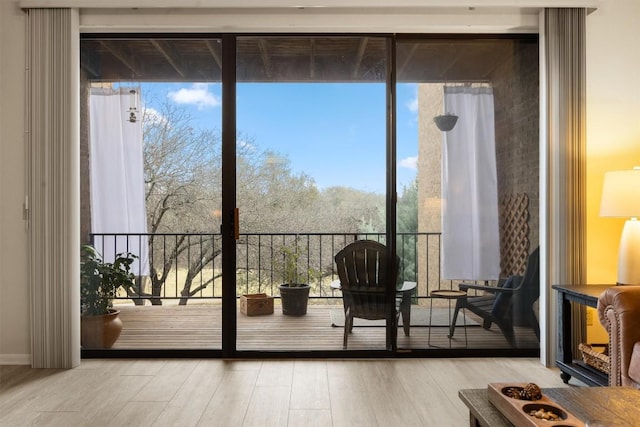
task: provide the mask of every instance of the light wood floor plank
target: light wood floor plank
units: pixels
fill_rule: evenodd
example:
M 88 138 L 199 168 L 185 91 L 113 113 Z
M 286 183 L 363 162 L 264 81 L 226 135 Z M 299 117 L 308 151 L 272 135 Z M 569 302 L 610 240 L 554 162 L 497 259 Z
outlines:
M 214 360 L 209 361 L 198 361 L 198 364 L 174 396 L 168 403 L 153 425 L 170 427 L 179 426 L 196 426 L 225 374 L 226 369 L 224 361 Z
M 412 408 L 416 411 L 424 426 L 434 427 L 461 426 L 467 422 L 468 416 L 468 411 L 460 411 L 460 402 L 456 395 L 445 393 L 440 384 L 434 380 L 429 368 L 419 360 L 403 360 L 393 362 L 393 373 L 406 392 L 406 400 L 405 405 Z
M 324 361 L 296 361 L 295 363 L 291 396 L 291 409 L 330 409 L 330 404 L 329 392 L 326 363 Z
M 289 411 L 289 426 L 320 427 L 332 427 L 331 411 L 328 409 L 324 410 L 308 409 L 293 409 Z
M 249 427 L 276 426 L 365 426 L 369 427 L 395 425 L 418 426 L 468 426 L 468 410 L 458 397 L 458 390 L 465 388 L 485 388 L 489 382 L 534 382 L 542 387 L 565 387 L 558 370 L 543 367 L 537 359 L 465 358 L 458 359 L 302 360 L 210 360 L 204 359 L 170 360 L 84 360 L 79 368 L 70 370 L 36 370 L 24 366 L 0 367 L 0 425 L 15 427 L 38 425 L 86 427 L 121 426 L 236 426 Z
M 146 385 L 135 397 L 132 401 L 141 402 L 167 402 L 172 400 L 177 392 L 194 370 L 198 364 L 198 360 L 169 360 L 163 367 Z
M 201 418 L 198 425 L 203 426 L 223 425 L 226 426 L 242 426 L 248 408 L 259 371 L 258 369 L 244 370 L 236 370 L 230 369 L 226 373 L 212 397 Z
M 333 426 L 379 426 L 366 390 L 366 383 L 364 378 L 369 375 L 369 361 L 360 361 L 351 360 L 341 362 L 333 361 L 327 362 Z
M 243 422 L 243 426 L 264 426 L 287 427 L 288 423 L 288 415 L 290 404 L 291 386 L 256 386 L 252 395 L 250 403 L 248 407 L 246 416 Z
M 106 426 L 109 427 L 144 427 L 151 426 L 153 422 L 166 405 L 166 402 L 129 402 L 122 407 L 119 411 L 116 407 L 114 410 L 115 415 Z
M 256 386 L 284 386 L 291 387 L 293 383 L 294 364 L 297 363 L 292 360 L 288 361 L 282 360 L 277 361 L 270 360 L 261 362 L 261 367 Z

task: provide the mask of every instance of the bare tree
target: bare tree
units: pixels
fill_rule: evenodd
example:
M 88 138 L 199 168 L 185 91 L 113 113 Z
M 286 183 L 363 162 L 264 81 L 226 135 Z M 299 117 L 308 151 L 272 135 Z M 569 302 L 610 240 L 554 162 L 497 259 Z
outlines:
M 220 237 L 216 234 L 220 224 L 220 203 L 221 179 L 220 134 L 217 130 L 195 129 L 192 125 L 192 119 L 185 111 L 168 102 L 163 104 L 160 111 L 144 111 L 144 165 L 148 226 L 150 231 L 149 246 L 151 255 L 150 270 L 152 303 L 159 303 L 163 287 L 176 264 L 188 266 L 181 292 L 181 304 L 185 304 L 188 297 L 197 293 L 211 284 L 217 277 L 215 273 L 192 289 L 194 278 L 221 253 Z M 196 239 L 188 233 L 209 233 Z
M 186 304 L 189 298 L 214 285 L 221 275 L 220 262 L 222 248 L 219 231 L 221 222 L 221 136 L 219 130 L 199 129 L 193 125 L 194 121 L 185 110 L 167 102 L 158 111 L 146 110 L 144 116 L 144 162 L 150 257 L 151 294 L 146 296 L 155 304 L 160 304 L 168 279 L 175 280 L 180 288 L 180 304 Z M 238 134 L 237 161 L 237 203 L 241 213 L 240 230 L 246 240 L 244 245 L 239 245 L 239 256 L 247 260 L 244 273 L 248 277 L 263 269 L 274 275 L 273 256 L 262 259 L 262 254 L 273 250 L 275 243 L 251 238 L 251 234 L 266 233 L 309 233 L 326 231 L 350 233 L 360 231 L 364 224 L 379 226 L 379 210 L 384 204 L 383 196 L 341 187 L 319 191 L 313 179 L 304 173 L 294 173 L 289 160 L 278 153 L 260 150 L 254 140 Z M 315 257 L 320 249 L 307 242 L 307 257 Z M 329 270 L 332 262 L 331 254 L 325 254 L 325 262 Z M 276 244 L 286 246 L 291 242 L 283 241 Z M 203 275 L 204 270 L 213 272 Z

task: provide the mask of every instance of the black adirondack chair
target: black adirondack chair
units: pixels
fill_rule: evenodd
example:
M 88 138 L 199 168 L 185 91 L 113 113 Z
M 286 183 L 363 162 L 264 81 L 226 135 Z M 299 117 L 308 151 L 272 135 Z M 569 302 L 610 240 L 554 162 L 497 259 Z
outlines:
M 396 286 L 396 277 L 391 277 L 386 246 L 378 242 L 367 240 L 358 240 L 348 245 L 335 255 L 335 260 L 343 298 L 345 317 L 343 346 L 347 349 L 348 336 L 352 330 L 354 317 L 372 320 L 389 319 L 392 312 L 398 325 L 400 298 L 389 299 L 387 290 L 388 286 Z M 395 304 L 395 310 L 391 309 L 390 304 Z M 399 265 L 399 259 L 395 263 Z
M 536 248 L 529 256 L 524 276 L 510 276 L 501 286 L 486 286 L 475 284 L 460 284 L 460 290 L 467 291 L 471 289 L 485 292 L 478 296 L 469 296 L 458 299 L 450 328 L 450 338 L 454 335 L 456 322 L 459 310 L 464 308 L 472 311 L 483 319 L 483 329 L 489 329 L 494 322 L 500 329 L 509 344 L 513 347 L 517 346 L 513 327 L 515 318 L 517 326 L 528 326 L 534 329 L 537 338 L 540 339 L 539 324 L 533 306 L 539 296 L 540 279 L 539 266 L 539 248 Z

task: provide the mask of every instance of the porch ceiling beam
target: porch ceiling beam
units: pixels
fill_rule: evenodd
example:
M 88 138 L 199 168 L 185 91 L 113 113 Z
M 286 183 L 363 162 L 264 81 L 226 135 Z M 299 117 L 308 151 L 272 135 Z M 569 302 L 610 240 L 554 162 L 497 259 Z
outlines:
M 135 65 L 133 56 L 114 45 L 101 39 L 100 44 L 106 49 L 115 57 L 119 60 L 130 70 L 137 76 L 141 76 L 145 73 Z
M 407 66 L 411 61 L 418 47 L 418 43 L 414 43 L 411 47 L 405 58 L 403 62 L 400 66 L 397 71 L 398 76 L 402 75 L 404 71 Z
M 220 69 L 222 68 L 222 60 L 220 54 L 218 45 L 210 40 L 205 40 L 205 43 L 208 50 L 214 60 Z
M 186 76 L 186 73 L 179 64 L 180 61 L 174 53 L 172 49 L 164 42 L 157 40 L 149 40 L 155 48 L 162 54 L 167 61 L 178 74 L 183 78 Z
M 450 60 L 443 66 L 440 73 L 440 77 L 445 80 L 445 84 L 446 82 L 448 77 L 452 77 L 448 75 L 451 70 L 460 59 L 462 56 L 462 50 L 458 49 L 455 54 L 456 55 L 452 55 Z M 452 45 L 451 49 L 455 51 L 456 47 Z
M 259 48 L 263 63 L 265 71 L 265 75 L 270 78 L 274 77 L 273 76 L 271 61 L 268 49 L 267 41 L 263 39 L 259 39 Z
M 310 77 L 311 79 L 315 78 L 315 68 L 316 64 L 315 60 L 316 52 L 316 44 L 314 39 L 312 38 L 310 41 Z
M 100 76 L 99 67 L 99 63 L 96 56 L 94 52 L 85 50 L 81 50 L 81 56 L 83 59 L 81 62 L 81 68 L 85 70 L 89 75 L 90 78 L 96 78 Z
M 368 41 L 368 37 L 365 37 L 360 40 L 357 53 L 356 56 L 354 66 L 352 77 L 354 78 L 358 76 L 360 69 L 361 64 L 367 45 Z

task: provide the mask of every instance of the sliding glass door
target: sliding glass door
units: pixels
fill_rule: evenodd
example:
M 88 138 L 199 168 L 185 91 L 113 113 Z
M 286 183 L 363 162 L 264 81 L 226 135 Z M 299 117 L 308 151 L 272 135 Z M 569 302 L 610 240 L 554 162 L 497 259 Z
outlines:
M 411 338 L 399 335 L 398 346 L 426 350 L 448 350 L 460 353 L 481 349 L 534 354 L 539 348 L 537 316 L 537 294 L 540 280 L 523 280 L 530 255 L 538 245 L 538 42 L 535 36 L 516 37 L 480 36 L 474 38 L 399 36 L 396 43 L 397 97 L 398 216 L 397 227 L 398 253 L 403 260 L 404 280 L 417 282 L 411 310 Z M 517 291 L 498 289 L 510 278 Z
M 221 321 L 222 275 L 220 226 L 221 222 L 221 40 L 217 38 L 166 37 L 158 38 L 84 36 L 81 44 L 82 130 L 82 197 L 81 218 L 84 244 L 93 245 L 102 260 L 111 264 L 118 253 L 130 253 L 135 257 L 130 270 L 135 277 L 133 286 L 120 287 L 112 298 L 113 308 L 118 311 L 123 327 L 120 335 L 111 348 L 117 350 L 162 349 L 221 349 Z M 90 344 L 83 342 L 83 349 L 97 350 L 104 346 L 98 342 Z
M 346 349 L 366 355 L 389 355 L 395 347 L 418 354 L 471 354 L 474 350 L 533 355 L 538 350 L 536 282 L 520 294 L 529 257 L 538 244 L 538 41 L 536 37 L 476 37 L 328 34 L 313 35 L 121 36 L 91 34 L 82 37 L 82 242 L 94 245 L 107 262 L 122 251 L 134 254 L 134 285 L 120 288 L 112 303 L 120 311 L 124 329 L 113 350 L 192 351 L 232 357 L 253 354 L 343 354 L 345 311 L 334 256 L 356 239 L 380 242 L 398 256 L 398 274 L 386 299 L 397 302 L 402 313 L 397 330 L 384 320 L 355 320 Z M 515 285 L 512 298 L 495 298 L 504 282 Z M 482 311 L 472 304 L 483 298 L 489 301 Z
M 309 351 L 342 350 L 344 316 L 342 295 L 335 285 L 337 277 L 333 256 L 347 244 L 362 237 L 385 243 L 386 223 L 386 182 L 388 39 L 381 37 L 344 36 L 241 36 L 237 38 L 237 87 L 236 194 L 240 220 L 240 232 L 236 253 L 236 287 L 242 310 L 238 315 L 237 350 Z M 385 324 L 384 320 L 354 328 L 348 350 L 385 349 Z M 260 307 L 256 294 L 265 294 L 265 304 L 274 305 L 273 314 L 251 313 L 251 303 Z

